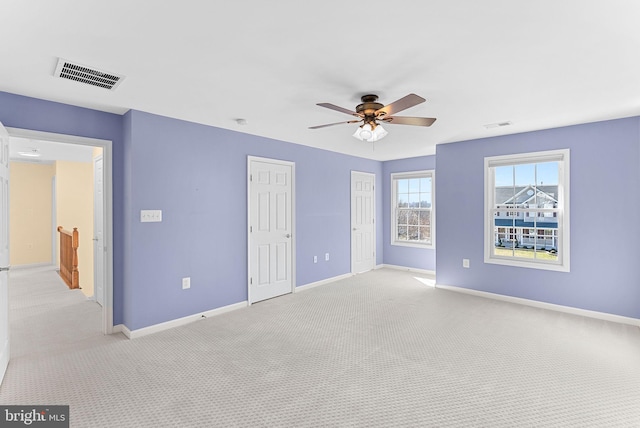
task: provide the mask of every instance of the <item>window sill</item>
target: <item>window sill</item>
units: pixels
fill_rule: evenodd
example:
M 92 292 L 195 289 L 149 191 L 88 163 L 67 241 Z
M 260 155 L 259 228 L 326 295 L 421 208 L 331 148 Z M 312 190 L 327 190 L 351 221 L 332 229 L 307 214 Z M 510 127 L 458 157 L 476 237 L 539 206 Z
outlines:
M 494 257 L 485 257 L 484 262 L 487 264 L 493 264 L 516 267 L 536 269 L 541 270 L 547 270 L 561 272 L 570 272 L 569 263 L 561 264 L 538 262 L 531 262 L 524 260 L 519 259 L 515 260 L 511 259 L 506 259 Z
M 435 249 L 435 245 L 433 243 L 431 244 L 424 244 L 408 242 L 399 241 L 395 241 L 390 243 L 392 244 L 390 245 L 395 246 L 410 247 L 422 249 L 431 249 L 431 250 Z

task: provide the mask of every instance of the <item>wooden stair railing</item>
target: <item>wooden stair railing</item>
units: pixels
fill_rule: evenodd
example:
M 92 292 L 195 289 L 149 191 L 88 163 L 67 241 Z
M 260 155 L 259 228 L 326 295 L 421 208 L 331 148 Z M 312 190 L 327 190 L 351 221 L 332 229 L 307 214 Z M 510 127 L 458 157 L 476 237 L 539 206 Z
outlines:
M 71 290 L 79 288 L 79 282 L 78 259 L 77 249 L 79 245 L 79 234 L 77 228 L 73 228 L 73 232 L 66 231 L 61 225 L 57 229 L 59 233 L 60 241 L 60 269 L 59 273 L 61 277 Z

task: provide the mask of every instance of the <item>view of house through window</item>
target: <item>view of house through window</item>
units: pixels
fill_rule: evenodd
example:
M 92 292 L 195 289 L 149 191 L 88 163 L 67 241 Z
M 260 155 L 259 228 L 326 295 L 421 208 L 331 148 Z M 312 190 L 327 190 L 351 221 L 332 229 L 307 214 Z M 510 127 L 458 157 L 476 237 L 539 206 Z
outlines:
M 429 246 L 433 245 L 433 171 L 421 171 L 417 172 L 392 174 L 392 196 L 394 200 L 392 218 L 392 244 L 403 245 L 410 245 Z
M 503 256 L 557 260 L 558 242 L 557 238 L 558 186 L 558 162 L 546 162 L 495 167 L 495 206 L 493 211 L 494 217 L 495 254 Z
M 487 236 L 491 241 L 487 248 L 491 250 L 488 258 L 498 263 L 502 260 L 513 260 L 546 264 L 564 265 L 563 246 L 569 243 L 563 239 L 563 214 L 568 208 L 568 201 L 565 197 L 566 188 L 564 171 L 568 153 L 568 152 L 532 154 L 507 157 L 487 158 L 488 208 Z

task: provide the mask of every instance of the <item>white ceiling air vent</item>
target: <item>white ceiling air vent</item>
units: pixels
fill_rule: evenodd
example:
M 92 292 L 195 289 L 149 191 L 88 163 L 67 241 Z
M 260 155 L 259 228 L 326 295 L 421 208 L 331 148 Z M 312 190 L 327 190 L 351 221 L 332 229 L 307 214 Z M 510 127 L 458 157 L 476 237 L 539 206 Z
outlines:
M 57 66 L 53 76 L 72 80 L 90 85 L 100 87 L 114 91 L 124 78 L 124 76 L 118 75 L 75 63 L 59 58 Z

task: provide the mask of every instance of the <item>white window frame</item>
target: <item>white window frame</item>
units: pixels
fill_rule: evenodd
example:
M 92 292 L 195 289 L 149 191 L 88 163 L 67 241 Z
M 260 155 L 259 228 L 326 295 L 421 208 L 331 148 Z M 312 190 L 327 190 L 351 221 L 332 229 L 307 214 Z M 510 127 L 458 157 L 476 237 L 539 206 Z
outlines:
M 390 245 L 402 246 L 426 249 L 434 249 L 436 237 L 435 234 L 435 221 L 435 170 L 423 170 L 397 173 L 391 173 L 390 177 L 391 181 L 391 219 L 390 223 L 391 235 Z M 397 207 L 397 180 L 401 179 L 422 178 L 427 177 L 431 179 L 431 225 L 431 243 L 422 243 L 414 241 L 409 241 L 397 240 L 397 215 L 396 211 Z
M 487 263 L 537 269 L 566 272 L 570 272 L 570 199 L 569 195 L 570 185 L 570 149 L 555 150 L 489 157 L 484 158 L 484 202 L 484 227 L 485 231 L 484 254 L 484 262 Z M 523 164 L 551 162 L 552 161 L 559 161 L 558 194 L 558 208 L 553 210 L 558 214 L 558 244 L 557 261 L 538 259 L 529 259 L 499 256 L 494 254 L 494 231 L 495 223 L 492 211 L 495 206 L 495 177 L 492 167 L 505 166 Z M 516 209 L 511 210 L 526 212 L 532 212 L 533 208 L 526 208 Z M 547 212 L 539 208 L 537 212 Z

